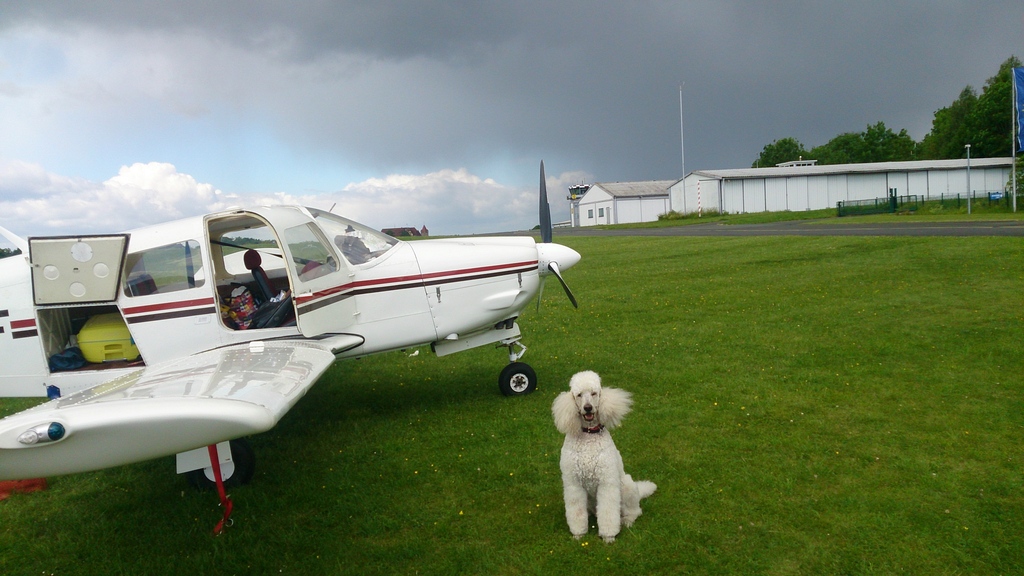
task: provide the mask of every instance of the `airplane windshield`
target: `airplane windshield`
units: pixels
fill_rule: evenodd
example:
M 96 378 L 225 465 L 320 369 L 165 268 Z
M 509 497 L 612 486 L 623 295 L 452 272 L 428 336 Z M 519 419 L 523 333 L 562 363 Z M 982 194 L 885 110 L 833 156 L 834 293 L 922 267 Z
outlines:
M 324 211 L 310 208 L 309 211 L 324 232 L 335 244 L 346 259 L 352 264 L 357 265 L 369 262 L 383 255 L 400 241 L 394 238 L 355 222 Z

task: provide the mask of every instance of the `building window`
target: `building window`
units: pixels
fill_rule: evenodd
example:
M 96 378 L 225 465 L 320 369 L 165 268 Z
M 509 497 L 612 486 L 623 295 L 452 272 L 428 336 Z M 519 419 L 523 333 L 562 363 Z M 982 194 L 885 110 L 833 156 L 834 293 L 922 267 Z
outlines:
M 598 215 L 600 217 L 604 217 L 605 215 L 605 209 L 603 208 L 599 208 Z
M 588 212 L 588 217 L 589 219 L 593 219 L 594 217 L 594 213 L 593 209 L 589 209 Z

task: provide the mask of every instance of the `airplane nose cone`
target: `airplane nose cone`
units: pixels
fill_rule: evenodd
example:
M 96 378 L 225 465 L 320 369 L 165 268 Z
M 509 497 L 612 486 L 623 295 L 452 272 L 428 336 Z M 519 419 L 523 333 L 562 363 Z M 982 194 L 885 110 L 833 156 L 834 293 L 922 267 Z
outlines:
M 563 271 L 573 266 L 581 260 L 581 255 L 574 250 L 563 245 L 551 243 L 539 243 L 537 246 L 539 262 L 539 270 L 542 275 L 549 273 L 548 264 L 552 262 L 556 263 L 559 270 Z

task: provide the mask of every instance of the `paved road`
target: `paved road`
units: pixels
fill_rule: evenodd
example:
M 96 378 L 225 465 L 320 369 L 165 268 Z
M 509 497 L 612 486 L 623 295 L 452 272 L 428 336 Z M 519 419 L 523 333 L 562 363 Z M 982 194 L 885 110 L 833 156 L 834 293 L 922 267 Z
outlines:
M 801 236 L 1024 236 L 1024 221 L 982 221 L 873 223 L 828 219 L 779 222 L 780 223 L 734 225 L 718 223 L 687 225 L 661 228 L 613 229 L 579 228 L 559 228 L 554 231 L 555 236 L 778 236 L 786 235 Z

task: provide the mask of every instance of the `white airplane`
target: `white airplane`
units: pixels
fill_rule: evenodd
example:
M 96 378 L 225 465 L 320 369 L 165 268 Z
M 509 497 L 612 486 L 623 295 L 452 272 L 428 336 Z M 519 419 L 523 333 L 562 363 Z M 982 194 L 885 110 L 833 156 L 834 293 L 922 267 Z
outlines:
M 0 260 L 0 396 L 50 396 L 50 401 L 0 420 L 0 481 L 84 472 L 176 454 L 178 471 L 200 486 L 245 483 L 253 475 L 254 457 L 243 437 L 271 429 L 335 361 L 429 344 L 438 357 L 491 343 L 508 349 L 509 363 L 501 372 L 499 386 L 505 395 L 527 394 L 536 388 L 536 373 L 520 359 L 526 351 L 516 317 L 540 291 L 545 276 L 556 275 L 575 307 L 576 301 L 559 273 L 581 260 L 577 251 L 551 242 L 551 224 L 542 162 L 540 188 L 541 243 L 527 237 L 458 238 L 403 242 L 327 211 L 293 206 L 236 209 L 133 230 L 123 234 L 20 238 L 0 227 L 0 232 L 22 253 Z

